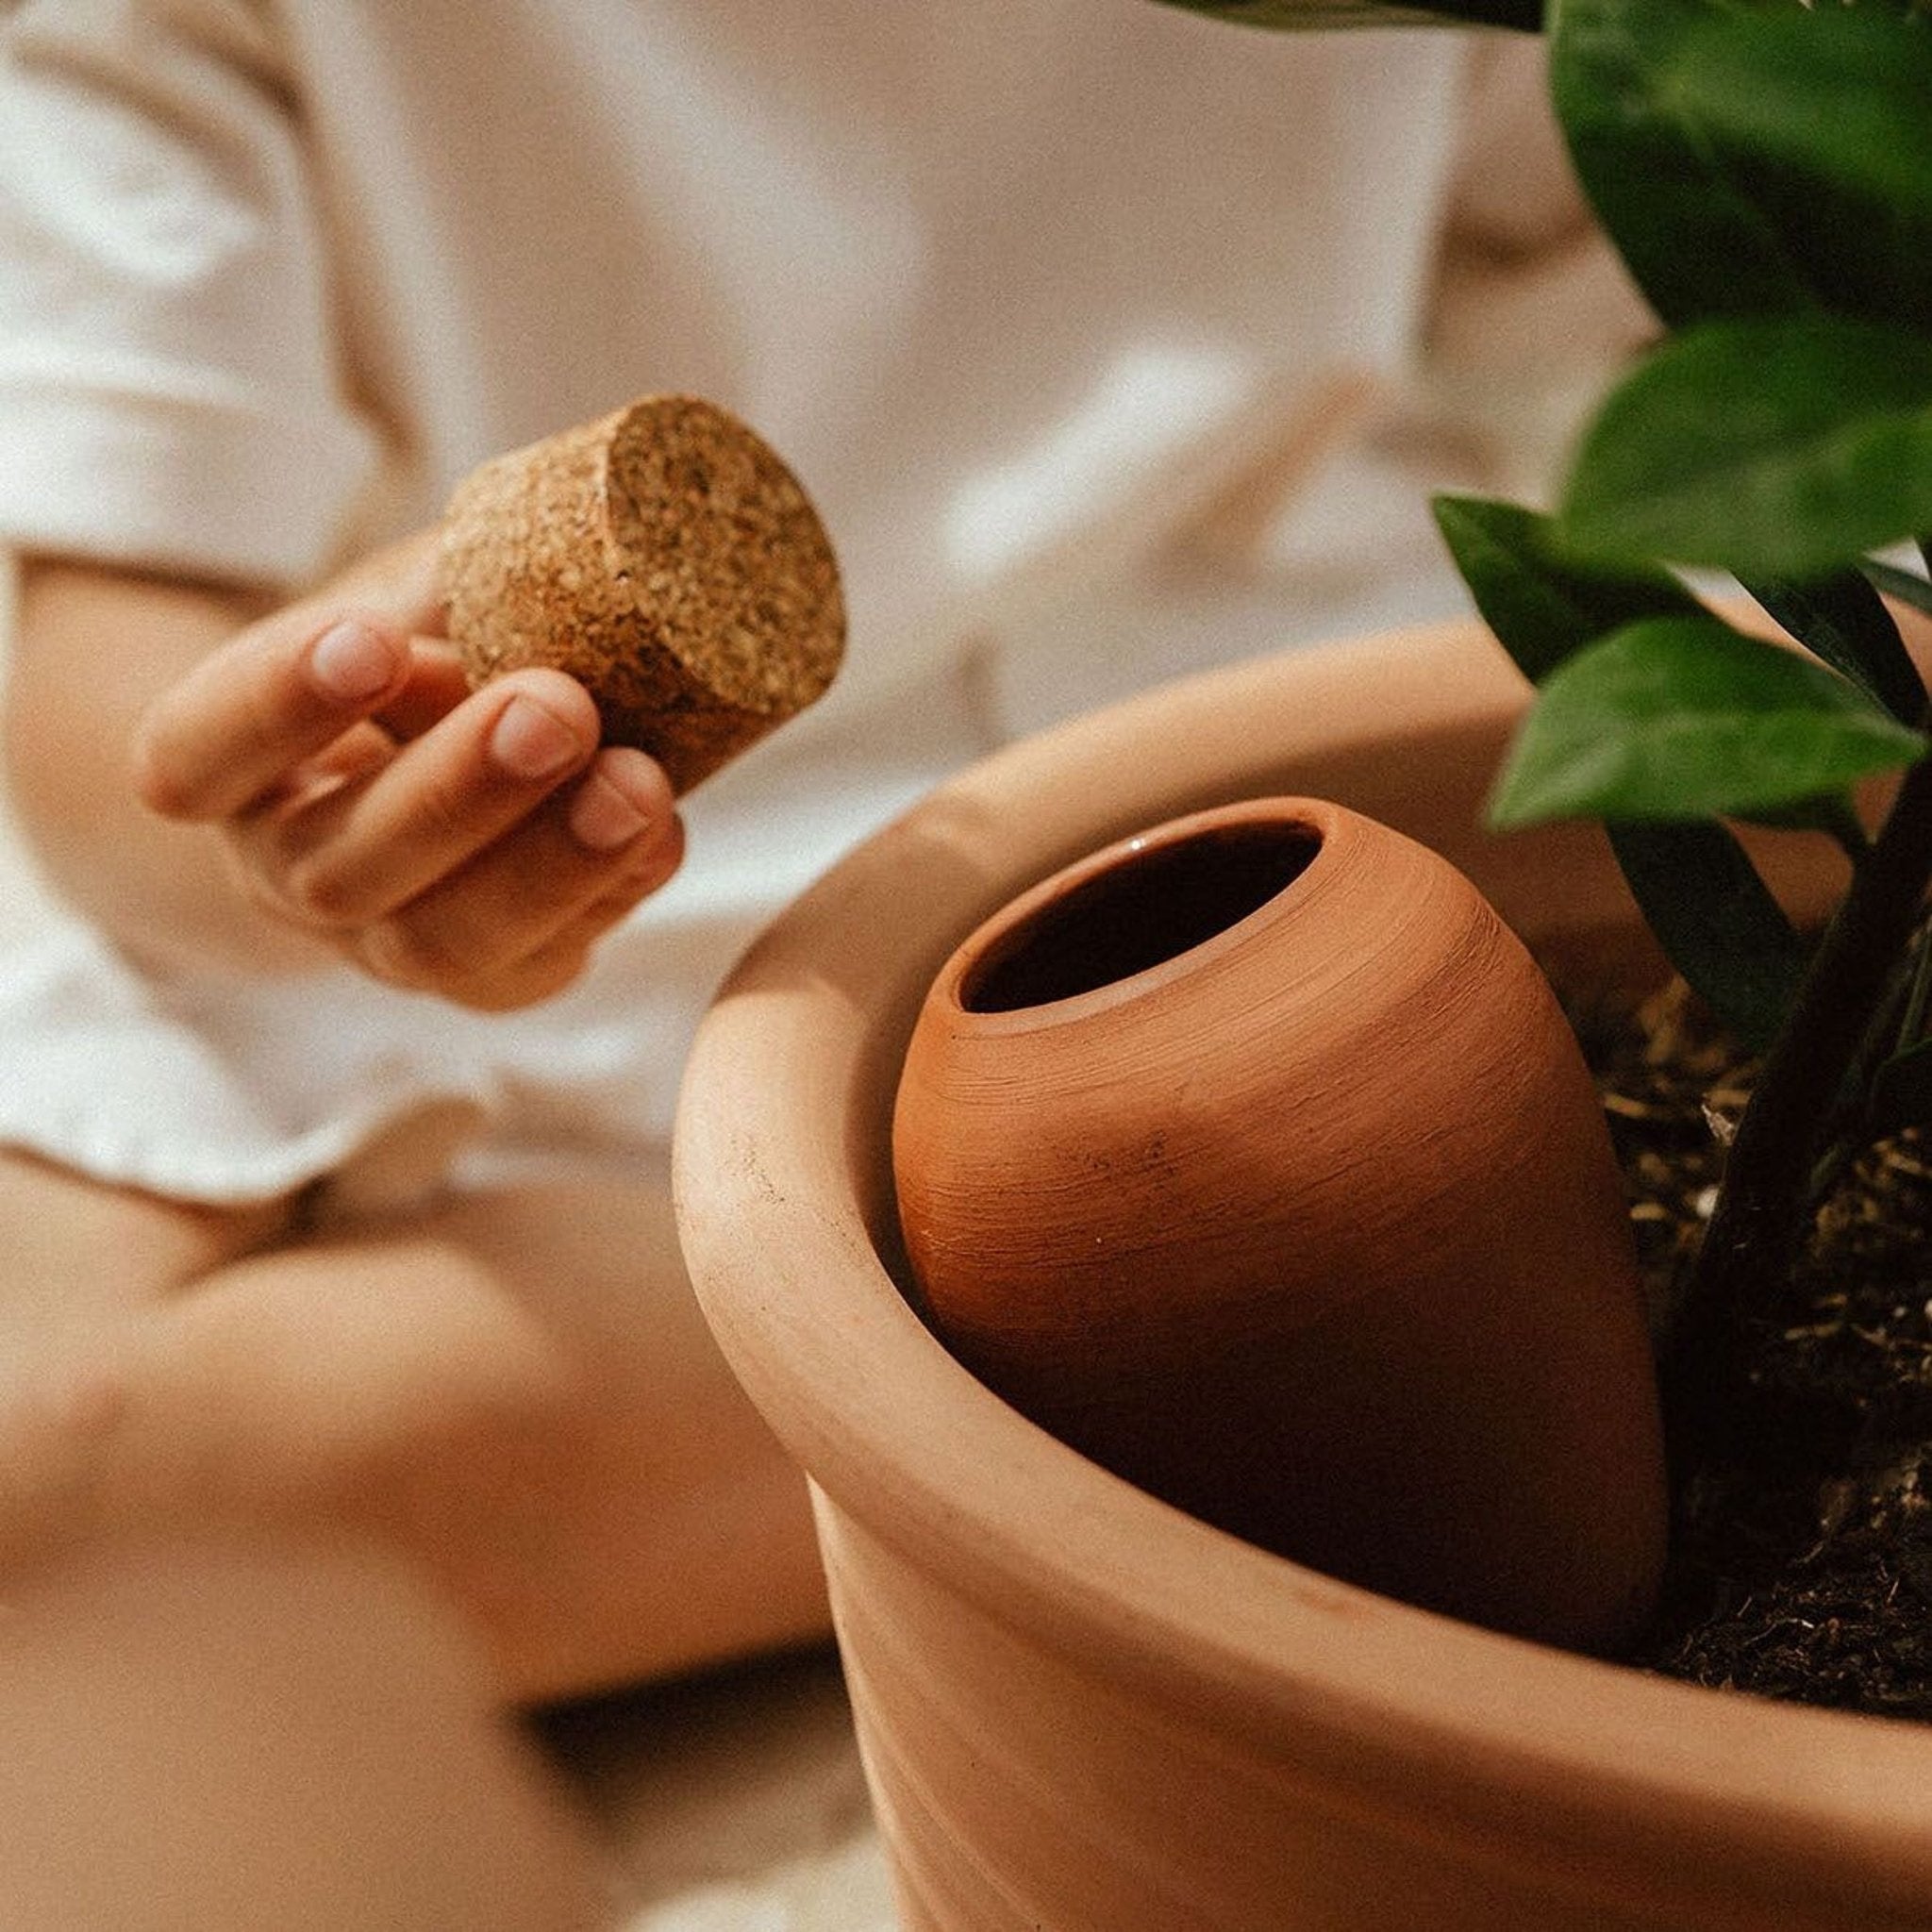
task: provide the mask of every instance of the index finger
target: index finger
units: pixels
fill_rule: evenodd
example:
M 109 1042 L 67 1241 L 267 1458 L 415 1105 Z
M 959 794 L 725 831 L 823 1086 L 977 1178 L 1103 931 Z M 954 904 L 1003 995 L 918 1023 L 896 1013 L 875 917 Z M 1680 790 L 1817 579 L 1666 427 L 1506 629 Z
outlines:
M 432 525 L 373 553 L 332 580 L 325 591 L 295 607 L 321 615 L 341 607 L 371 613 L 415 636 L 444 637 L 447 631 L 447 600 L 441 578 L 441 532 Z
M 170 818 L 203 820 L 228 816 L 261 796 L 292 766 L 314 755 L 399 693 L 409 677 L 409 640 L 399 627 L 373 614 L 297 608 L 276 614 L 237 634 L 160 695 L 142 717 L 132 751 L 137 793 L 151 809 Z

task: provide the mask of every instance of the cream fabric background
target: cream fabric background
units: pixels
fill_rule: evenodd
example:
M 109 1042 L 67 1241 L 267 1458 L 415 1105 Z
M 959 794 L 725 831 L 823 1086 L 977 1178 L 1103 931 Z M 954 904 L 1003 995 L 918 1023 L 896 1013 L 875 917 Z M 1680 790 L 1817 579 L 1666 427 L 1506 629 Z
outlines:
M 585 984 L 540 1012 L 488 1024 L 329 975 L 299 988 L 134 980 L 81 933 L 0 969 L 11 1080 L 0 1079 L 0 1136 L 90 1172 L 196 1199 L 256 1199 L 407 1143 L 413 1167 L 356 1177 L 355 1197 L 404 1193 L 476 1129 L 493 1159 L 664 1139 L 688 1036 L 717 976 L 759 924 L 837 854 L 963 760 L 1032 725 L 1149 680 L 1451 595 L 1442 561 L 1382 518 L 1415 502 L 1359 432 L 1403 403 L 1461 108 L 1469 48 L 1453 35 L 1254 36 L 1136 0 L 974 0 L 969 8 L 720 0 L 22 0 L 0 25 L 0 539 L 123 562 L 293 583 L 362 538 L 429 520 L 472 462 L 650 388 L 691 389 L 738 408 L 799 469 L 839 542 L 854 630 L 846 670 L 823 706 L 691 800 L 687 869 L 605 947 Z M 1251 527 L 1242 561 L 1223 531 L 1234 498 Z

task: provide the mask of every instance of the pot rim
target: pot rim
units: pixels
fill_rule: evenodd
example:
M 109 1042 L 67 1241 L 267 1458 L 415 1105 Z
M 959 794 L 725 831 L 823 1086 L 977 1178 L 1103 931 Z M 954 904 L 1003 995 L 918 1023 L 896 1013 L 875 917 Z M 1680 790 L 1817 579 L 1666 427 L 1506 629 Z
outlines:
M 849 857 L 769 927 L 728 980 L 700 1030 L 680 1104 L 675 1169 L 687 1256 L 704 1310 L 741 1379 L 828 1504 L 1008 1622 L 1053 1605 L 1065 1652 L 1113 1655 L 1149 1696 L 1209 1700 L 1230 1730 L 1282 1740 L 1284 1754 L 1341 1781 L 1379 1814 L 1416 1808 L 1419 1762 L 1455 1769 L 1428 1807 L 1500 1845 L 1534 1806 L 1550 1832 L 1574 1827 L 1579 1860 L 1597 1843 L 1732 1844 L 1804 1881 L 1924 1897 L 1932 1888 L 1932 1728 L 1704 1690 L 1466 1625 L 1338 1582 L 1202 1524 L 1101 1470 L 1006 1407 L 940 1347 L 894 1281 L 885 1129 L 898 1058 L 919 999 L 958 940 L 1017 888 L 1124 832 L 1226 797 L 1357 787 L 1341 803 L 1414 834 L 1433 804 L 1389 747 L 1433 741 L 1487 746 L 1470 768 L 1480 795 L 1524 691 L 1479 626 L 1463 623 L 1287 655 L 1191 678 L 1024 741 L 964 772 Z M 1618 889 L 1600 839 L 1568 827 L 1541 840 L 1600 897 Z M 1821 908 L 1832 877 L 1774 846 L 1765 848 L 1780 893 L 1801 917 Z M 1427 841 L 1459 864 L 1481 847 L 1472 823 Z M 989 1493 L 984 1472 L 996 1459 L 1024 1521 Z M 1115 795 L 1121 773 L 1134 774 L 1131 804 Z M 1266 746 L 1256 719 L 1283 721 Z M 909 912 L 904 875 L 922 880 Z
M 946 1002 L 954 1024 L 982 1034 L 1005 1034 L 1061 1024 L 1138 1000 L 1180 976 L 1241 947 L 1261 924 L 1281 916 L 1290 898 L 1305 893 L 1309 875 L 1333 859 L 1332 846 L 1344 833 L 1348 815 L 1326 801 L 1268 795 L 1204 808 L 1130 834 L 1066 865 L 1031 886 L 977 925 L 960 943 L 935 977 L 934 991 Z M 1239 917 L 1137 969 L 1119 974 L 1070 993 L 1012 1006 L 982 1007 L 968 999 L 969 986 L 1005 963 L 1006 950 L 1043 910 L 1092 884 L 1227 831 L 1252 830 L 1305 834 L 1313 850 L 1282 884 Z

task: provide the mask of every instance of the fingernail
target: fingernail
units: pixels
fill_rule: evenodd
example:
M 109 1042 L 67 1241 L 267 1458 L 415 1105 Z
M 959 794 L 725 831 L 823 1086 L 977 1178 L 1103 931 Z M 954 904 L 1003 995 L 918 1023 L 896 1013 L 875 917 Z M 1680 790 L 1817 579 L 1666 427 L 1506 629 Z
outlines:
M 490 738 L 490 750 L 498 764 L 512 774 L 526 779 L 541 779 L 564 769 L 585 750 L 577 735 L 558 716 L 529 697 L 521 694 L 513 698 L 496 722 Z
M 311 677 L 326 695 L 346 703 L 359 703 L 375 696 L 391 685 L 398 669 L 396 653 L 390 641 L 365 625 L 352 620 L 339 623 L 322 635 L 310 649 L 308 661 Z
M 635 840 L 650 824 L 649 816 L 608 778 L 598 774 L 586 782 L 579 790 L 571 806 L 568 822 L 573 836 L 587 848 L 599 852 L 612 852 Z

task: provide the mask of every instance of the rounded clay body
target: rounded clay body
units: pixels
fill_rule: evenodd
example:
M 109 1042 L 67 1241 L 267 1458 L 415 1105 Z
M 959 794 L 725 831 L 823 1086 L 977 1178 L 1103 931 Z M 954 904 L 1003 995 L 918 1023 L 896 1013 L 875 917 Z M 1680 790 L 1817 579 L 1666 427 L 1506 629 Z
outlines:
M 1524 947 L 1462 875 L 1424 847 L 1349 810 L 1317 801 L 1270 798 L 1197 813 L 1092 855 L 1023 894 L 974 932 L 937 976 L 913 1034 L 896 1102 L 892 1157 L 904 1235 L 931 1324 L 958 1358 L 1024 1414 L 1107 1468 L 1211 1524 L 1339 1577 L 1501 1629 L 1589 1649 L 1613 1648 L 1649 1609 L 1661 1563 L 1665 1515 L 1659 1417 L 1624 1206 L 1599 1106 L 1569 1025 Z

